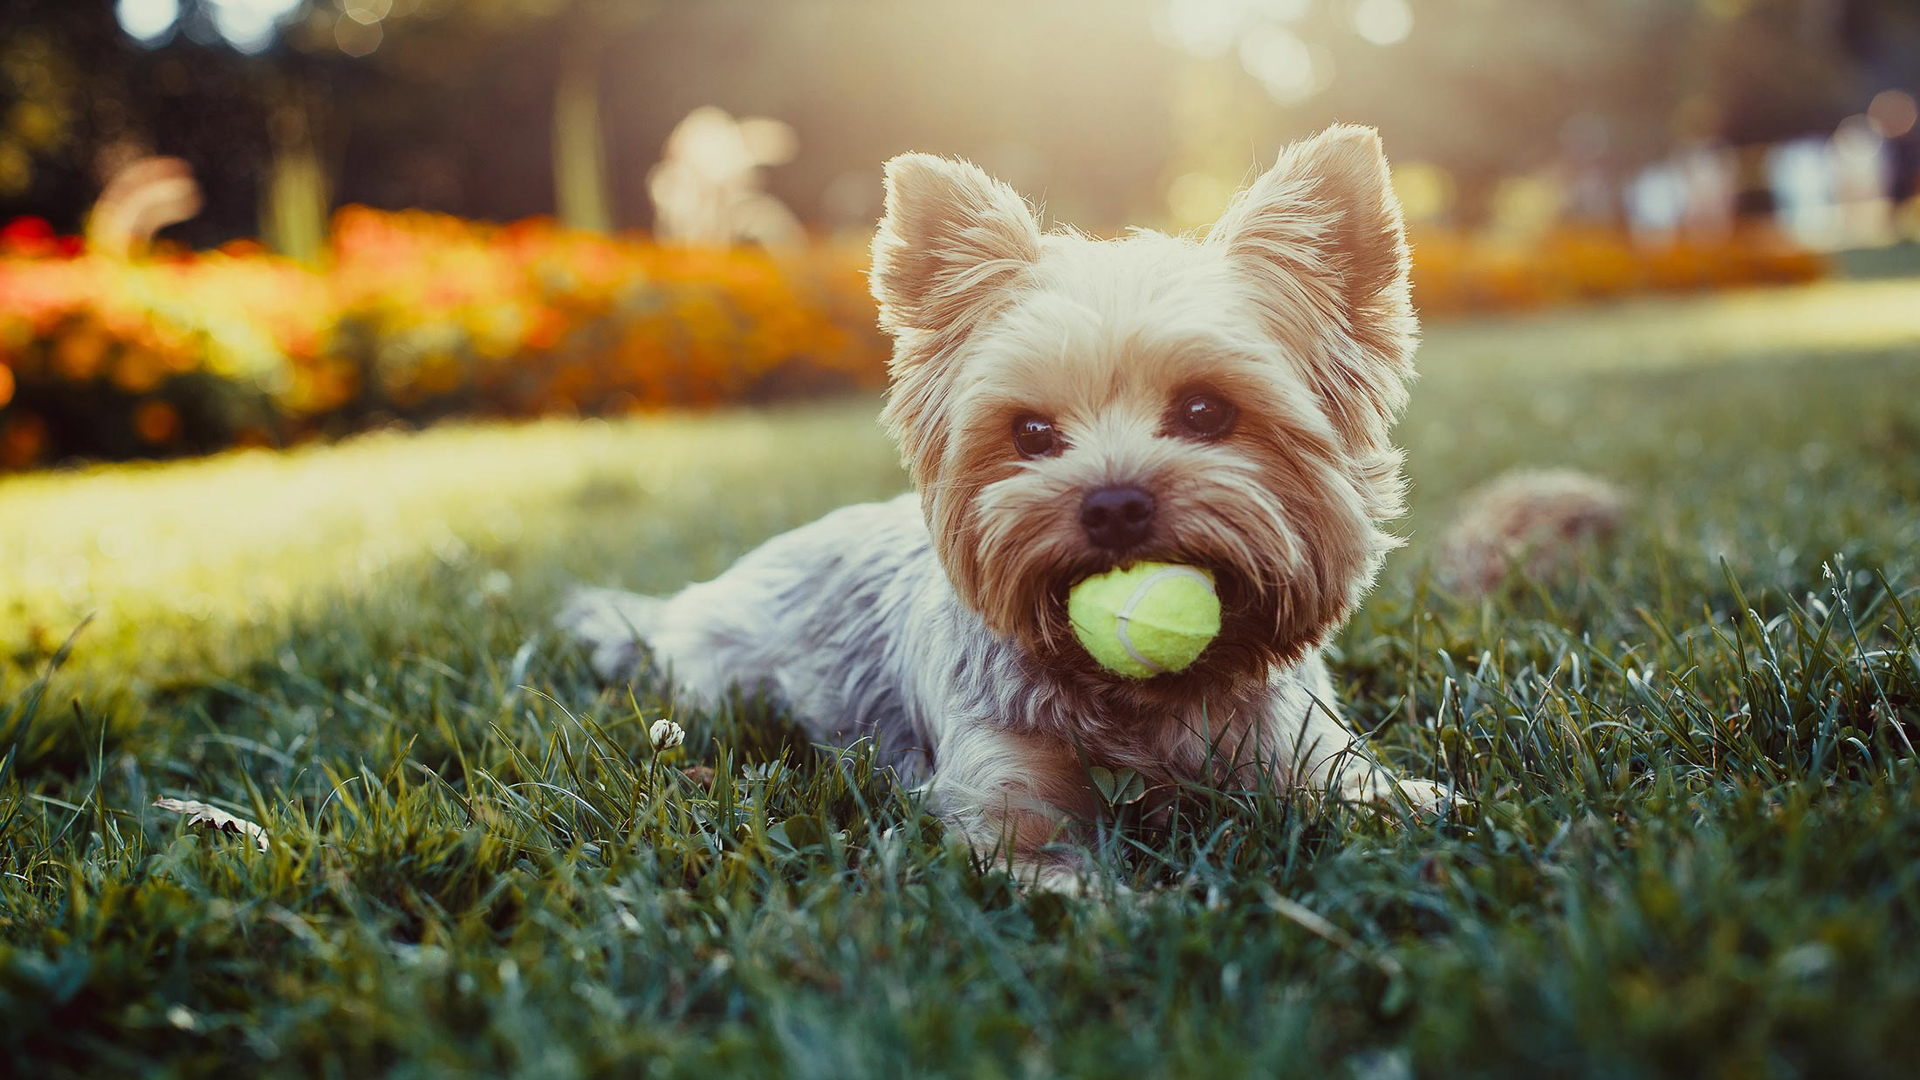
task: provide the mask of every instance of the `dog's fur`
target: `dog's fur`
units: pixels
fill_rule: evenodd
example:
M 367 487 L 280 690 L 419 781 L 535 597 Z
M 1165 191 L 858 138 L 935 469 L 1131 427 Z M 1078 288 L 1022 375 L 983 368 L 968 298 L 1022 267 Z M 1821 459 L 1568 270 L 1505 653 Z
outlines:
M 1416 335 L 1401 216 L 1376 134 L 1342 125 L 1288 149 L 1201 238 L 1138 232 L 1107 242 L 1042 228 L 1025 200 L 968 163 L 912 153 L 890 161 L 871 278 L 883 325 L 896 339 L 885 422 L 899 445 L 917 493 L 842 510 L 770 541 L 715 579 L 662 599 L 596 590 L 575 596 L 561 622 L 590 645 L 600 674 L 624 679 L 648 656 L 671 674 L 683 702 L 707 703 L 737 685 L 772 692 L 820 739 L 872 738 L 903 773 L 926 773 L 937 807 L 982 852 L 1008 857 L 1025 877 L 1057 885 L 1073 875 L 1059 844 L 1100 810 L 1086 767 L 1132 768 L 1150 779 L 1223 781 L 1235 768 L 1269 768 L 1285 781 L 1355 799 L 1397 792 L 1419 807 L 1437 802 L 1441 788 L 1386 777 L 1338 721 L 1320 646 L 1349 616 L 1394 542 L 1380 526 L 1402 510 L 1401 456 L 1387 434 L 1405 399 Z M 1222 634 L 1187 671 L 1134 682 L 1103 672 L 1078 645 L 1065 621 L 1065 591 L 1079 579 L 1141 558 L 1208 567 L 1218 576 L 1225 610 Z M 1094 545 L 1080 519 L 1087 494 L 1117 484 L 1148 492 L 1156 503 L 1148 536 L 1120 553 Z M 1224 436 L 1202 439 L 1181 428 L 1176 411 L 1197 392 L 1227 401 L 1238 416 Z M 1023 457 L 1011 436 L 1023 417 L 1050 420 L 1064 447 L 1053 456 Z

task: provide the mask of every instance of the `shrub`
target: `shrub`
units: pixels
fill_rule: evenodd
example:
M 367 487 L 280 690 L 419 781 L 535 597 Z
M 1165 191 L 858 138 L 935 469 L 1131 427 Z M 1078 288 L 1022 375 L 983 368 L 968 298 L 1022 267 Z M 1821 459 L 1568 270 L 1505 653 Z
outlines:
M 677 249 L 563 231 L 542 219 L 494 227 L 423 212 L 386 213 L 352 206 L 336 215 L 328 260 L 319 271 L 268 254 L 252 244 L 131 261 L 40 242 L 38 230 L 15 230 L 36 242 L 0 250 L 0 468 L 77 455 L 113 458 L 206 451 L 233 444 L 282 444 L 396 421 L 414 423 L 454 414 L 518 417 L 714 404 L 879 385 L 886 358 L 866 292 L 861 253 L 826 247 L 783 256 L 756 250 Z

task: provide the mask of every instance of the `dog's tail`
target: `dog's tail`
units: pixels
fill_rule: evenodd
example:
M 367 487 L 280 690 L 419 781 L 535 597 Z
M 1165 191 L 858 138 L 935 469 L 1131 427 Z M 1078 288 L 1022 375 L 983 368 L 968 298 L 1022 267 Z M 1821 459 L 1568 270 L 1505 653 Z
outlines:
M 1632 500 L 1623 491 L 1605 480 L 1570 469 L 1516 470 L 1501 474 L 1467 494 L 1456 517 L 1439 539 L 1434 564 L 1437 583 L 1462 597 L 1475 598 L 1495 592 L 1516 568 L 1533 581 L 1558 577 L 1573 567 L 1581 553 L 1617 534 Z

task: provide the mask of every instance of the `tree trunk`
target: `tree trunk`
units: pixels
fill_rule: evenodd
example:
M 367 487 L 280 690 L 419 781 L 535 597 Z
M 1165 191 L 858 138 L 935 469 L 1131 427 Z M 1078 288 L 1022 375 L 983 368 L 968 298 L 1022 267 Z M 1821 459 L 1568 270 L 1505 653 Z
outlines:
M 272 156 L 263 185 L 260 208 L 260 234 L 269 248 L 282 255 L 308 263 L 319 261 L 325 249 L 331 200 L 330 184 L 313 136 L 313 104 L 308 95 L 297 90 L 282 94 L 283 101 L 272 117 Z
M 564 227 L 605 234 L 612 231 L 612 213 L 606 179 L 604 137 L 598 114 L 600 50 L 589 33 L 573 33 L 563 50 L 556 88 L 552 143 L 557 218 Z

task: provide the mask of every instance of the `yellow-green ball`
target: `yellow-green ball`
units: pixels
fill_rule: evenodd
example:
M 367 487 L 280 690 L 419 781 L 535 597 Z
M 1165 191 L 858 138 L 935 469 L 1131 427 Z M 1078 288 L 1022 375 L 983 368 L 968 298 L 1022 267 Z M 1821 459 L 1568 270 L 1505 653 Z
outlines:
M 1068 616 L 1078 640 L 1101 666 L 1115 674 L 1135 679 L 1184 670 L 1193 663 L 1221 630 L 1221 610 L 1211 571 L 1159 562 L 1143 562 L 1082 580 L 1069 591 Z

